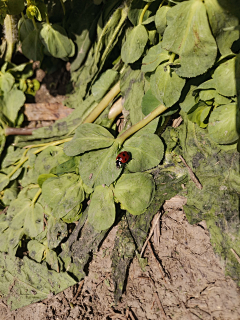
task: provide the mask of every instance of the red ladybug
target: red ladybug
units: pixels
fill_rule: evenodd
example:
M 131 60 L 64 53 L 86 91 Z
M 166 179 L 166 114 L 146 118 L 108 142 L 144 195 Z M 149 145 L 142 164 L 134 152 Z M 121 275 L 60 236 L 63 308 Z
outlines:
M 117 168 L 121 168 L 122 166 L 122 164 L 126 164 L 130 159 L 130 153 L 126 152 L 128 151 L 124 151 L 120 153 L 119 153 L 117 157 L 116 158 L 116 164 Z

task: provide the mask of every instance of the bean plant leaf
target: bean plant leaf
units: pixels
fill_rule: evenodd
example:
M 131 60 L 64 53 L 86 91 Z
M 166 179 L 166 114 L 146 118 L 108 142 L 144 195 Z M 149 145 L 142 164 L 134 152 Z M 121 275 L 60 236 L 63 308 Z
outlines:
M 66 173 L 76 173 L 76 170 L 78 170 L 79 162 L 80 158 L 75 156 L 76 157 L 72 157 L 68 160 L 51 169 L 50 173 L 58 176 L 63 174 Z
M 51 173 L 47 173 L 49 174 L 43 174 L 39 175 L 38 180 L 38 184 L 40 188 L 42 188 L 42 184 L 44 183 L 44 180 L 45 182 L 48 178 L 55 177 L 57 176 Z
M 8 228 L 9 222 L 10 221 L 7 221 L 5 214 L 1 214 L 0 217 L 0 233 L 1 233 Z
M 202 128 L 203 128 L 207 127 L 207 123 L 204 122 L 207 117 L 211 111 L 212 107 L 210 106 L 209 106 L 202 101 L 198 102 L 193 108 L 192 107 L 188 113 L 188 117 L 192 122 L 196 123 Z
M 168 6 L 161 6 L 163 7 L 159 8 L 156 14 L 155 18 L 155 22 L 156 28 L 158 33 L 162 35 L 164 32 L 167 26 L 167 19 L 166 17 L 167 13 L 170 9 L 170 7 Z
M 86 123 L 81 125 L 77 128 L 76 132 L 72 140 L 64 144 L 64 152 L 69 156 L 75 156 L 91 150 L 109 147 L 113 144 L 114 138 L 112 134 L 108 130 L 101 126 L 96 124 Z
M 26 198 L 21 199 L 19 198 L 18 198 L 12 202 L 9 207 L 7 213 L 7 220 L 11 221 L 10 222 L 9 224 L 11 228 L 17 230 L 22 227 L 23 227 L 25 220 L 26 215 L 29 210 L 31 213 L 31 200 Z
M 140 136 L 134 136 L 129 139 L 124 143 L 123 148 L 131 153 L 131 161 L 127 165 L 128 170 L 131 172 L 137 172 L 147 170 L 152 168 L 158 165 L 162 159 L 164 154 L 164 146 L 162 141 L 157 135 L 153 134 L 147 134 Z
M 146 4 L 141 0 L 133 0 L 131 3 L 128 14 L 128 17 L 131 22 L 134 26 L 137 26 L 139 22 L 139 19 L 141 15 Z M 156 2 L 152 4 L 151 5 L 145 12 L 143 18 L 143 22 L 147 20 L 149 17 L 149 16 L 154 14 L 157 10 L 159 6 L 159 5 L 158 1 L 154 1 Z
M 142 111 L 144 115 L 147 115 L 155 109 L 160 105 L 163 104 L 155 97 L 157 96 L 153 95 L 151 89 L 149 89 L 146 93 L 142 99 Z
M 159 65 L 154 74 L 151 76 L 150 81 L 152 93 L 155 95 L 158 100 L 168 108 L 170 107 L 178 101 L 180 97 L 181 93 L 182 90 L 185 84 L 185 79 L 180 78 L 174 71 L 170 71 L 166 69 L 165 69 L 163 65 Z
M 40 34 L 40 30 L 33 29 L 22 42 L 22 44 L 21 48 L 24 55 L 29 59 L 35 61 L 42 61 L 43 59 L 43 46 L 39 36 Z
M 27 245 L 28 250 L 29 252 L 29 256 L 37 262 L 41 262 L 43 255 L 44 249 L 45 251 L 45 246 L 36 240 L 30 240 Z
M 42 28 L 40 32 L 41 39 L 43 44 L 53 57 L 60 58 L 65 58 L 74 54 L 73 49 L 73 45 L 72 40 L 68 38 L 67 34 L 64 28 L 59 25 L 55 24 L 51 25 L 47 23 L 44 23 Z
M 99 185 L 95 189 L 90 202 L 88 213 L 88 219 L 89 223 L 93 226 L 95 230 L 100 231 L 105 230 L 111 227 L 113 224 L 115 220 L 115 206 L 113 198 L 113 193 L 111 189 L 106 186 Z
M 220 106 L 213 110 L 211 114 L 209 119 L 208 132 L 211 139 L 215 142 L 221 144 L 230 144 L 235 142 L 238 140 L 240 133 L 239 129 L 240 127 L 240 114 L 236 103 L 230 103 L 232 104 L 224 105 Z
M 47 298 L 50 293 L 56 293 L 60 292 L 76 283 L 66 272 L 62 272 L 58 273 L 52 270 L 48 270 L 47 264 L 40 264 L 26 257 L 22 259 L 1 253 L 0 258 L 0 264 L 2 272 L 2 276 L 0 286 L 0 291 L 11 307 L 12 310 L 19 308 L 24 306 Z
M 153 199 L 155 192 L 155 184 L 153 179 L 151 175 L 147 173 L 141 173 L 137 173 L 127 174 L 123 174 L 117 182 L 114 191 L 114 195 L 121 204 L 122 209 L 126 210 L 130 213 L 134 215 L 139 215 L 143 213 L 150 204 Z
M 9 184 L 10 180 L 8 176 L 6 174 L 0 173 L 0 191 L 1 191 Z
M 0 79 L 1 90 L 3 91 L 5 95 L 8 93 L 9 93 L 13 86 L 14 85 L 15 81 L 14 77 L 8 72 L 4 73 L 2 73 Z
M 51 214 L 56 218 L 60 218 L 63 217 L 72 210 L 79 204 L 84 200 L 84 193 L 83 188 L 78 176 L 72 173 L 68 173 L 56 178 L 50 178 L 45 181 L 42 186 L 42 195 L 44 200 L 53 210 Z
M 117 71 L 109 69 L 110 70 L 105 71 L 101 76 L 94 84 L 92 87 L 92 92 L 93 96 L 97 102 L 101 100 L 109 90 L 112 85 L 118 80 L 119 74 Z
M 31 19 L 27 19 L 24 17 L 23 17 L 19 20 L 18 25 L 18 32 L 20 41 L 23 42 L 23 41 L 28 35 L 28 34 L 34 30 L 34 26 L 32 21 Z
M 236 63 L 239 61 L 235 58 L 230 59 L 218 66 L 213 75 L 213 78 L 216 90 L 218 91 L 218 93 L 224 96 L 232 96 L 236 95 L 236 77 L 240 78 L 240 74 L 236 74 L 235 70 L 236 66 Z
M 48 248 L 52 249 L 57 247 L 66 236 L 67 238 L 68 233 L 67 228 L 67 224 L 62 221 L 59 219 L 54 218 L 53 216 L 49 216 L 48 220 L 47 239 L 48 244 Z
M 217 52 L 217 48 L 216 43 L 212 35 L 209 25 L 205 7 L 201 0 L 192 0 L 188 1 L 185 1 L 178 4 L 170 9 L 167 14 L 167 23 L 168 25 L 164 33 L 162 46 L 167 50 L 178 54 L 180 59 L 181 67 L 176 70 L 177 74 L 183 77 L 195 77 L 206 72 L 210 68 L 211 68 L 215 61 Z
M 82 155 L 80 159 L 79 172 L 82 179 L 85 184 L 90 187 L 106 184 L 108 186 L 117 179 L 121 172 L 121 169 L 116 168 L 116 157 L 118 153 L 118 144 L 113 144 L 110 148 L 89 152 Z
M 164 61 L 165 61 L 169 60 L 169 56 L 170 58 L 168 51 L 167 51 L 162 48 L 162 44 L 160 41 L 160 43 L 150 48 L 147 54 L 142 61 L 142 69 L 141 67 L 142 72 L 153 72 L 158 66 L 158 65 Z
M 8 14 L 11 15 L 17 15 L 21 13 L 23 11 L 24 11 L 25 6 L 24 1 L 25 0 L 9 0 L 5 1 L 7 6 Z
M 14 125 L 17 118 L 18 114 L 18 113 L 20 109 L 23 105 L 25 101 L 26 98 L 23 92 L 22 91 L 15 88 L 14 88 L 5 96 L 4 97 L 4 103 L 3 110 L 2 110 L 5 116 L 6 116 Z
M 144 51 L 144 49 L 148 40 L 148 34 L 146 28 L 142 25 L 138 25 L 131 30 L 127 36 L 126 42 L 123 44 L 121 52 L 121 57 L 123 61 L 127 64 L 132 63 L 138 60 L 142 55 Z
M 58 258 L 56 252 L 52 250 L 47 249 L 46 252 L 46 261 L 51 268 L 51 269 L 56 271 L 59 272 Z
M 26 212 L 24 224 L 24 229 L 27 235 L 32 238 L 35 237 L 43 231 L 44 223 L 43 224 L 44 212 L 43 207 L 38 203 L 34 204 L 36 205 L 31 205 L 31 206 Z
M 231 48 L 233 42 L 239 38 L 239 30 L 235 29 L 234 28 L 235 27 L 238 26 L 238 18 L 231 13 L 227 11 L 221 6 L 221 2 L 217 0 L 206 0 L 204 3 L 207 10 L 208 17 L 210 24 L 212 32 L 216 40 L 219 50 L 222 55 L 226 55 L 232 53 Z M 233 26 L 233 30 L 225 30 L 230 27 L 230 28 Z

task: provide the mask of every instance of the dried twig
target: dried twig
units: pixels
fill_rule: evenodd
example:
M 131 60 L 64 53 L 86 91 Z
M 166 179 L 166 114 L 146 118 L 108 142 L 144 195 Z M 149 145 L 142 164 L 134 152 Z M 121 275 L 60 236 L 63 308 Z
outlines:
M 231 251 L 234 255 L 240 265 L 240 258 L 236 252 L 233 248 L 230 249 Z
M 77 301 L 76 300 L 78 296 L 79 295 L 84 283 L 84 280 L 81 280 L 79 283 L 79 285 L 76 293 L 74 297 L 73 297 L 71 302 Z
M 155 255 L 155 254 L 152 248 L 151 242 L 149 240 L 148 245 L 148 246 L 154 258 L 157 263 L 157 265 L 161 274 L 162 277 L 166 284 L 165 275 L 164 271 L 163 271 L 161 266 Z
M 187 168 L 191 179 L 195 184 L 197 188 L 201 190 L 203 188 L 201 184 L 195 175 L 192 170 L 188 165 L 184 159 L 180 154 L 179 157 L 184 164 Z

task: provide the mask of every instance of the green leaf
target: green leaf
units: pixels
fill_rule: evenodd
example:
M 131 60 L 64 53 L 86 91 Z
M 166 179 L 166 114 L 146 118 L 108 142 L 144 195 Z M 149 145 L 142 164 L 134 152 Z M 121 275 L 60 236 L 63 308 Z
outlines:
M 134 215 L 139 215 L 143 213 L 147 208 L 150 204 L 153 199 L 155 192 L 155 184 L 153 179 L 151 175 L 147 173 L 134 173 L 130 174 L 123 174 L 117 182 L 114 191 L 114 195 L 121 204 L 122 209 L 126 210 L 130 213 Z
M 17 230 L 23 226 L 27 212 L 30 211 L 30 213 L 32 208 L 31 205 L 31 200 L 26 198 L 20 199 L 22 198 L 18 198 L 12 202 L 9 207 L 7 213 L 7 218 L 10 222 L 9 224 L 12 229 L 16 229 Z
M 66 173 L 76 173 L 76 169 L 77 171 L 78 169 L 80 158 L 75 156 L 76 157 L 72 157 L 68 160 L 51 169 L 50 173 L 51 173 L 58 176 L 63 174 Z
M 47 23 L 44 23 L 42 28 L 40 32 L 40 36 L 43 44 L 53 57 L 60 58 L 65 58 L 71 55 L 72 53 L 72 40 L 68 38 L 67 34 L 64 28 L 59 25 L 55 24 L 51 25 Z
M 23 42 L 23 41 L 28 35 L 28 34 L 34 30 L 34 26 L 32 21 L 31 19 L 27 19 L 22 17 L 19 21 L 18 24 L 18 32 L 20 41 Z
M 221 55 L 226 55 L 232 53 L 231 48 L 233 42 L 239 38 L 239 30 L 235 29 L 234 31 L 234 27 L 238 26 L 238 18 L 233 14 L 223 8 L 222 3 L 217 0 L 205 0 L 204 3 L 206 7 L 209 20 L 212 32 L 216 40 Z M 224 30 L 229 27 L 233 27 L 233 30 Z M 227 4 L 228 6 L 228 1 L 225 1 Z
M 13 76 L 8 72 L 4 73 L 2 73 L 0 79 L 1 89 L 6 96 L 9 93 L 13 86 L 15 82 L 15 80 Z
M 86 185 L 90 187 L 106 184 L 108 186 L 117 179 L 121 172 L 121 170 L 116 167 L 116 157 L 118 153 L 118 144 L 113 144 L 110 148 L 89 152 L 82 155 L 80 159 L 79 172 L 81 177 Z
M 10 180 L 6 174 L 0 173 L 0 191 L 1 191 L 9 184 Z
M 5 214 L 1 214 L 0 217 L 0 233 L 1 233 L 8 228 L 9 223 L 6 218 L 6 215 Z
M 146 28 L 142 25 L 138 25 L 131 30 L 127 36 L 126 42 L 123 44 L 121 52 L 121 57 L 123 61 L 127 64 L 132 63 L 136 61 L 140 58 L 143 53 L 148 40 L 148 34 Z
M 9 187 L 4 190 L 4 193 L 1 200 L 2 202 L 5 206 L 9 206 L 10 205 L 12 201 L 16 199 L 19 191 L 18 188 L 18 184 L 16 180 L 9 185 Z
M 24 4 L 24 0 L 9 0 L 5 1 L 5 2 L 7 6 L 9 16 L 10 15 L 17 15 L 21 13 L 23 11 L 24 11 L 25 6 Z
M 35 205 L 31 205 L 30 209 L 26 210 L 26 214 L 24 224 L 24 229 L 27 235 L 32 238 L 33 237 L 35 237 L 43 231 L 44 223 L 43 224 L 44 212 L 43 208 L 39 203 L 35 203 Z
M 92 87 L 92 93 L 95 100 L 95 101 L 99 102 L 105 95 L 109 90 L 111 86 L 115 84 L 119 77 L 119 73 L 117 71 L 110 69 L 106 71 L 100 76 L 100 77 L 94 84 Z
M 51 214 L 56 218 L 60 218 L 63 217 L 72 210 L 84 200 L 84 192 L 83 187 L 77 175 L 69 173 L 56 178 L 50 178 L 45 181 L 42 186 L 42 195 L 44 200 L 53 210 Z
M 132 0 L 131 3 L 128 13 L 128 17 L 131 22 L 134 26 L 137 26 L 139 22 L 139 19 L 143 11 L 144 6 L 145 8 L 146 3 L 143 2 L 145 1 L 139 0 Z M 154 14 L 158 8 L 159 6 L 159 2 L 157 1 L 154 2 L 156 3 L 150 4 L 152 5 L 148 8 L 144 14 L 143 18 L 143 22 L 147 20 L 149 17 L 149 16 Z
M 201 90 L 199 93 L 199 99 L 203 101 L 206 101 L 214 99 L 217 93 L 216 90 L 212 89 L 208 89 L 210 90 Z
M 205 103 L 201 101 L 195 105 L 188 113 L 188 117 L 192 122 L 197 123 L 200 127 L 204 128 L 208 126 L 207 125 L 204 121 L 207 117 L 211 111 L 212 107 L 205 104 Z
M 77 128 L 76 132 L 72 140 L 64 144 L 64 152 L 69 156 L 75 156 L 91 150 L 109 147 L 113 144 L 114 138 L 112 134 L 108 130 L 101 126 L 96 124 L 86 123 L 81 125 Z
M 111 227 L 113 224 L 115 220 L 115 207 L 113 197 L 113 193 L 111 189 L 105 186 L 100 185 L 96 187 L 91 199 L 88 212 L 88 219 L 89 223 L 93 226 L 95 230 L 100 231 L 105 230 Z
M 30 240 L 27 245 L 27 246 L 29 253 L 29 257 L 30 257 L 36 261 L 40 263 L 42 259 L 43 253 L 45 249 L 45 246 L 36 240 Z
M 38 180 L 38 184 L 40 188 L 42 188 L 42 184 L 44 183 L 44 180 L 45 182 L 48 178 L 55 177 L 57 176 L 51 173 L 47 174 L 43 174 L 39 175 Z
M 40 30 L 33 29 L 29 34 L 28 32 L 28 36 L 23 40 L 21 48 L 23 53 L 29 60 L 38 61 L 42 61 L 44 56 L 43 53 L 43 46 L 41 42 L 39 37 L 40 33 Z
M 142 72 L 153 72 L 158 66 L 158 65 L 164 61 L 169 60 L 170 57 L 168 51 L 164 50 L 162 47 L 162 43 L 160 42 L 159 44 L 151 47 L 147 54 L 142 61 L 142 66 L 141 68 Z
M 178 101 L 180 97 L 181 93 L 182 90 L 185 84 L 185 79 L 180 78 L 174 71 L 170 71 L 170 73 L 167 69 L 166 71 L 163 65 L 159 65 L 154 74 L 150 77 L 150 83 L 152 92 L 160 102 L 166 106 L 168 108 L 170 107 Z
M 56 252 L 52 250 L 46 250 L 46 262 L 48 263 L 52 270 L 56 270 L 55 271 L 59 272 L 58 258 Z
M 15 162 L 21 158 L 23 154 L 23 150 L 20 148 L 16 148 L 16 150 L 14 146 L 9 146 L 7 149 L 7 153 L 2 162 L 2 168 L 5 168 L 9 166 L 14 164 Z
M 168 25 L 164 33 L 162 45 L 166 50 L 173 52 L 179 55 L 181 67 L 176 70 L 177 74 L 183 77 L 195 77 L 206 72 L 210 68 L 211 68 L 215 61 L 217 52 L 217 48 L 216 43 L 212 35 L 209 25 L 205 7 L 201 0 L 190 0 L 178 4 L 170 9 L 167 14 L 167 23 Z
M 57 247 L 61 242 L 64 238 L 68 236 L 67 224 L 62 221 L 53 217 L 54 216 L 49 216 L 48 221 L 47 238 L 48 244 L 48 248 L 52 249 Z
M 153 134 L 146 134 L 144 135 L 135 137 L 135 136 L 132 137 L 125 142 L 123 146 L 123 149 L 131 153 L 131 161 L 127 165 L 128 170 L 131 172 L 137 172 L 147 170 L 152 168 L 158 165 L 162 159 L 164 154 L 164 146 L 161 140 L 157 135 Z
M 213 110 L 210 116 L 209 120 L 208 131 L 209 135 L 214 142 L 221 144 L 229 144 L 233 143 L 237 141 L 239 137 L 240 120 L 240 116 L 237 104 L 233 103 L 226 105 L 222 105 Z
M 166 16 L 171 7 L 168 6 L 161 6 L 163 7 L 159 8 L 156 14 L 155 18 L 155 22 L 156 28 L 158 33 L 162 35 L 164 32 L 167 26 L 167 20 Z
M 25 101 L 25 96 L 23 92 L 15 88 L 14 88 L 5 96 L 4 97 L 4 103 L 3 110 L 2 110 L 5 116 L 14 124 L 17 118 L 19 110 L 23 105 Z
M 220 65 L 215 71 L 213 75 L 213 79 L 215 84 L 215 87 L 219 94 L 223 95 L 224 96 L 232 96 L 236 95 L 236 77 L 240 78 L 240 74 L 236 74 L 235 72 L 236 68 L 236 63 L 239 61 L 235 59 L 237 58 L 233 58 L 229 60 L 228 60 Z
M 9 256 L 1 253 L 0 258 L 1 275 L 2 274 L 0 285 L 0 291 L 6 300 L 8 305 L 11 306 L 11 310 L 17 309 L 29 304 L 46 299 L 51 292 L 55 294 L 62 291 L 70 286 L 74 285 L 77 282 L 66 273 L 68 272 L 62 272 L 58 273 L 52 270 L 48 270 L 47 264 L 40 264 L 25 257 L 21 259 Z
M 146 93 L 142 99 L 142 111 L 145 116 L 147 115 L 155 109 L 160 105 L 162 104 L 152 93 L 151 89 L 149 89 Z

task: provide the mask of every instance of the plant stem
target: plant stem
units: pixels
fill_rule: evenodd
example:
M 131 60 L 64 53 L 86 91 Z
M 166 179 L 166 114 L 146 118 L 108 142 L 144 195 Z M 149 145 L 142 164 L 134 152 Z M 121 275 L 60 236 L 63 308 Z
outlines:
M 105 96 L 92 112 L 83 122 L 84 123 L 92 123 L 103 111 L 108 105 L 117 95 L 120 91 L 120 81 L 118 81 L 114 86 Z
M 36 23 L 35 19 L 34 18 L 33 16 L 32 18 L 32 22 L 34 26 L 34 29 L 37 30 L 38 29 Z
M 7 48 L 5 57 L 5 61 L 11 61 L 15 45 L 17 38 L 16 21 L 14 21 L 14 16 L 10 15 L 7 14 L 4 20 L 4 29 L 5 37 L 7 44 Z
M 159 106 L 149 114 L 142 120 L 137 123 L 123 133 L 118 137 L 117 136 L 116 141 L 119 145 L 120 147 L 124 142 L 124 141 L 136 132 L 145 126 L 155 118 L 165 111 L 167 108 L 163 105 L 161 105 Z
M 166 0 L 163 0 L 160 5 L 158 9 L 160 9 L 165 1 Z
M 66 11 L 65 10 L 65 6 L 63 2 L 63 0 L 60 0 L 62 7 L 64 15 L 65 15 Z
M 101 58 L 101 62 L 103 62 L 107 55 L 109 50 L 121 27 L 125 21 L 127 17 L 127 10 L 124 8 L 121 13 L 121 18 L 111 38 Z
M 149 3 L 147 3 L 143 9 L 143 10 L 139 18 L 139 20 L 138 25 L 142 24 L 144 16 L 151 3 L 150 1 Z
M 100 44 L 101 46 L 101 41 L 107 29 L 109 24 L 110 24 L 112 17 L 111 17 L 105 25 L 99 38 L 97 45 L 94 59 L 95 63 L 97 62 L 97 55 L 99 50 Z
M 18 164 L 7 176 L 9 178 L 24 164 L 28 159 L 30 157 L 26 156 L 28 157 L 23 157 Z
M 31 204 L 33 207 L 36 202 L 42 191 L 40 187 L 39 189 L 35 195 L 31 202 Z

